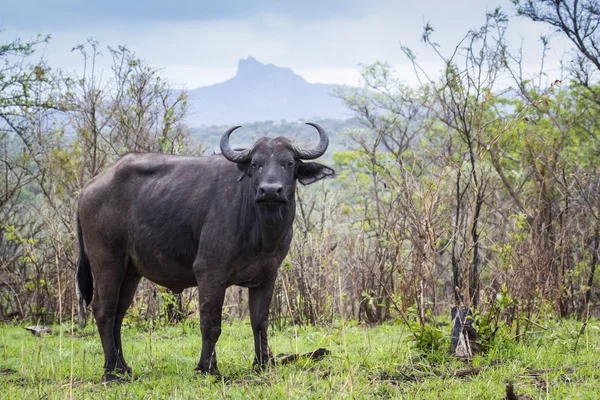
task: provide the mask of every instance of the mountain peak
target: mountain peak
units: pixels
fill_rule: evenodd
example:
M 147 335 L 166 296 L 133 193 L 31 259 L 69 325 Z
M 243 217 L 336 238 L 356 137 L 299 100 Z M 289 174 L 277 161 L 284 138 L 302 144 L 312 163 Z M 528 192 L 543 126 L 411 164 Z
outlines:
M 272 64 L 265 64 L 252 57 L 238 60 L 238 69 L 235 76 L 223 82 L 190 91 L 190 114 L 186 122 L 191 126 L 218 124 L 228 124 L 270 120 L 274 121 L 316 117 L 329 118 L 347 118 L 347 112 L 342 102 L 337 98 L 330 95 L 335 85 L 311 84 L 289 68 L 279 67 Z
M 238 68 L 236 76 L 237 77 L 254 79 L 268 77 L 272 79 L 274 78 L 299 80 L 304 81 L 302 77 L 293 72 L 291 68 L 279 67 L 272 64 L 265 64 L 250 56 L 246 58 L 238 60 Z
M 238 62 L 238 72 L 242 71 L 246 71 L 255 69 L 259 69 L 266 66 L 262 63 L 257 60 L 254 57 L 250 56 L 244 59 L 240 59 Z

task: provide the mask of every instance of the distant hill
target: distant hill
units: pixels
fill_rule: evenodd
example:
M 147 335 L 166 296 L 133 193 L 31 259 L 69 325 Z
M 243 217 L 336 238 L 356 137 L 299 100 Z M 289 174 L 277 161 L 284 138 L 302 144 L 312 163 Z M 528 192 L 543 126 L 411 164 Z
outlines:
M 309 83 L 290 69 L 278 67 L 272 64 L 264 64 L 251 57 L 239 60 L 237 74 L 228 81 L 188 91 L 190 108 L 187 119 L 188 125 L 192 127 L 211 125 L 228 125 L 258 121 L 279 121 L 283 120 L 294 121 L 300 119 L 325 118 L 346 119 L 351 117 L 351 112 L 343 105 L 342 101 L 331 95 L 336 85 Z
M 237 130 L 231 137 L 231 143 L 233 147 L 246 148 L 251 146 L 259 137 L 266 136 L 270 137 L 283 136 L 302 146 L 308 146 L 315 145 L 318 141 L 318 134 L 314 128 L 306 125 L 303 121 L 262 121 L 258 122 L 244 123 L 241 129 Z M 340 134 L 346 131 L 363 128 L 357 119 L 340 120 L 332 119 L 318 119 L 314 118 L 310 121 L 321 124 L 328 132 L 330 139 L 330 145 L 324 158 L 328 160 L 334 152 L 347 150 L 350 141 Z M 219 144 L 222 134 L 232 125 L 209 125 L 190 128 L 190 147 L 197 150 L 200 145 L 206 154 L 213 154 L 213 152 L 220 152 Z

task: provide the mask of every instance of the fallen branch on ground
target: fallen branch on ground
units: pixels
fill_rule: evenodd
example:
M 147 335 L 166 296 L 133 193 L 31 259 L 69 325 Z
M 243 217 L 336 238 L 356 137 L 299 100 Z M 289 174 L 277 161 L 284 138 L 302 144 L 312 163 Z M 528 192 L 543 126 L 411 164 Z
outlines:
M 317 361 L 321 359 L 325 356 L 331 354 L 331 351 L 324 348 L 320 348 L 315 351 L 303 354 L 288 354 L 290 355 L 280 354 L 278 355 L 275 361 L 276 363 L 281 365 L 295 361 L 301 358 L 305 358 Z

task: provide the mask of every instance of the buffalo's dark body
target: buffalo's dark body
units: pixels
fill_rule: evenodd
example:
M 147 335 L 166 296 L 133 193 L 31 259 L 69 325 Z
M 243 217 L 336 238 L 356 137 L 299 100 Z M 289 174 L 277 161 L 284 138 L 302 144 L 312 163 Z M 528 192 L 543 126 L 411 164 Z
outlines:
M 278 268 L 287 254 L 292 236 L 292 225 L 295 212 L 295 187 L 297 179 L 308 184 L 334 173 L 320 164 L 302 162 L 295 155 L 293 146 L 284 138 L 259 140 L 250 153 L 232 162 L 219 155 L 207 157 L 187 157 L 159 154 L 130 154 L 123 157 L 113 166 L 90 181 L 79 198 L 78 223 L 81 250 L 78 271 L 79 290 L 87 302 L 91 302 L 105 353 L 105 380 L 114 379 L 113 371 L 124 373 L 131 372 L 123 357 L 120 335 L 121 323 L 142 276 L 176 292 L 196 285 L 199 290 L 202 338 L 203 342 L 201 357 L 197 369 L 210 373 L 218 373 L 214 348 L 221 331 L 221 315 L 225 289 L 232 285 L 248 286 L 251 322 L 255 338 L 256 362 L 263 364 L 270 359 L 266 333 L 269 306 Z
M 286 253 L 292 235 L 291 226 L 280 227 L 286 232 L 270 245 L 268 253 L 263 252 L 263 240 L 254 208 L 254 194 L 249 181 L 238 182 L 240 173 L 236 165 L 219 156 L 193 158 L 155 154 L 131 154 L 122 158 L 111 168 L 91 181 L 81 196 L 79 214 L 88 217 L 80 222 L 89 257 L 94 258 L 101 248 L 122 259 L 124 264 L 131 262 L 139 274 L 176 292 L 197 285 L 196 275 L 209 267 L 212 280 L 222 280 L 225 285 L 257 286 L 257 279 L 269 272 L 256 264 L 257 260 L 265 261 L 264 255 L 268 254 L 277 259 Z M 199 252 L 207 261 L 198 264 L 195 271 L 191 268 Z M 214 268 L 219 263 L 223 268 Z

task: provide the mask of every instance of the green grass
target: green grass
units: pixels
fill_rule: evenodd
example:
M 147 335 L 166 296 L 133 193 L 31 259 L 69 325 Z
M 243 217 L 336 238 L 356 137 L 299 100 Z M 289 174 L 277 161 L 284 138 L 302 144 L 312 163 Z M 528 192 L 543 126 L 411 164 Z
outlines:
M 539 398 L 567 399 L 572 398 L 595 399 L 600 391 L 600 333 L 598 321 L 591 321 L 575 348 L 575 337 L 581 326 L 578 321 L 553 322 L 551 329 L 533 334 L 524 342 L 498 341 L 490 351 L 468 363 L 455 360 L 444 352 L 425 354 L 416 350 L 410 340 L 410 334 L 402 325 L 388 324 L 372 327 L 361 326 L 354 322 L 338 323 L 328 327 L 291 328 L 271 332 L 270 341 L 273 353 L 304 353 L 323 347 L 332 351 L 331 355 L 318 362 L 302 360 L 259 373 L 252 369 L 253 341 L 248 322 L 225 323 L 217 348 L 220 370 L 227 379 L 222 380 L 204 376 L 193 371 L 198 360 L 201 341 L 197 322 L 189 321 L 179 325 L 152 329 L 126 326 L 124 330 L 124 348 L 126 359 L 135 372 L 135 379 L 129 383 L 104 386 L 100 382 L 103 360 L 100 340 L 93 324 L 82 331 L 72 333 L 71 325 L 55 326 L 52 334 L 35 338 L 21 326 L 0 325 L 0 398 L 311 398 L 496 399 L 503 398 L 505 382 L 513 382 L 517 392 Z M 480 366 L 481 373 L 465 377 L 456 377 L 454 372 Z M 536 375 L 530 373 L 531 369 L 549 369 Z

